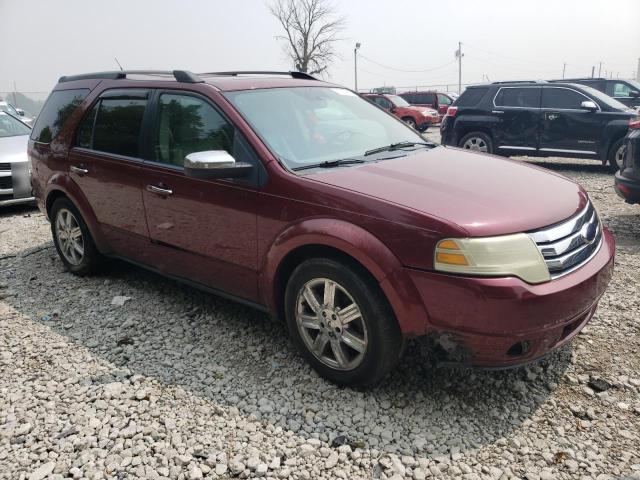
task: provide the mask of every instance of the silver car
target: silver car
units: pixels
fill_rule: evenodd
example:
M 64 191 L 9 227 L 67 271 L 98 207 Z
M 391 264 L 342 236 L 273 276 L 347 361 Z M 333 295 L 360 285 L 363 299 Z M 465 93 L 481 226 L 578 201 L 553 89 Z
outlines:
M 7 112 L 0 111 L 0 206 L 34 201 L 30 179 L 30 168 L 27 155 L 27 146 L 31 128 Z

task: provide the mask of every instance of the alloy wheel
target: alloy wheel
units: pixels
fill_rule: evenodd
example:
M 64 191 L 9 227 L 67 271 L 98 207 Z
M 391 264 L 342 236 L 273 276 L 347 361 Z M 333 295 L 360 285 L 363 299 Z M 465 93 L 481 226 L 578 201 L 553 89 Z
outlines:
M 414 129 L 416 128 L 416 124 L 414 120 L 409 118 L 408 118 L 404 120 L 404 123 Z
M 60 249 L 65 259 L 72 265 L 79 265 L 82 261 L 84 257 L 84 240 L 81 228 L 77 219 L 71 211 L 65 208 L 63 208 L 58 211 L 55 222 L 55 229 Z
M 623 167 L 624 163 L 624 159 L 626 151 L 626 145 L 622 144 L 616 151 L 614 157 L 615 162 L 618 169 L 621 170 Z
M 310 352 L 322 363 L 337 370 L 353 370 L 362 363 L 368 347 L 368 334 L 365 322 L 360 308 L 353 298 L 343 286 L 332 280 L 325 278 L 316 278 L 305 283 L 298 294 L 296 305 L 296 323 L 303 341 Z
M 462 148 L 471 150 L 475 151 L 486 152 L 488 151 L 488 147 L 486 142 L 482 138 L 478 137 L 471 137 L 465 141 Z

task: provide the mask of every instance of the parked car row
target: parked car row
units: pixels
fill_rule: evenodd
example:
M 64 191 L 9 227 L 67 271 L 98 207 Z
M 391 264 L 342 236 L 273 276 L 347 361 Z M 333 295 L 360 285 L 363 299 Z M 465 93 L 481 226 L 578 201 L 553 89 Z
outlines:
M 304 73 L 227 72 L 196 75 L 189 72 L 117 72 L 62 77 L 47 101 L 31 133 L 28 150 L 33 167 L 32 182 L 39 208 L 49 217 L 56 250 L 68 270 L 81 276 L 96 271 L 107 256 L 120 258 L 206 290 L 234 298 L 286 320 L 292 340 L 312 367 L 326 378 L 341 385 L 370 385 L 380 380 L 399 362 L 406 339 L 422 337 L 439 350 L 443 359 L 487 367 L 506 367 L 530 362 L 569 342 L 589 322 L 612 275 L 615 243 L 582 187 L 555 174 L 481 153 L 483 148 L 455 149 L 431 143 L 405 125 L 376 99 L 390 100 L 397 116 L 402 106 L 386 96 L 364 99 L 350 90 L 318 80 Z M 444 129 L 457 139 L 463 126 L 477 117 L 479 126 L 513 117 L 520 127 L 562 143 L 561 134 L 542 121 L 583 121 L 593 115 L 625 116 L 616 105 L 572 84 L 553 86 L 584 96 L 576 109 L 544 108 L 539 104 L 559 93 L 536 84 L 487 86 L 468 89 L 449 110 Z M 481 138 L 489 151 L 502 146 L 518 146 L 516 129 L 493 129 Z M 488 134 L 512 135 L 508 142 L 494 141 Z M 588 148 L 606 150 L 613 137 Z

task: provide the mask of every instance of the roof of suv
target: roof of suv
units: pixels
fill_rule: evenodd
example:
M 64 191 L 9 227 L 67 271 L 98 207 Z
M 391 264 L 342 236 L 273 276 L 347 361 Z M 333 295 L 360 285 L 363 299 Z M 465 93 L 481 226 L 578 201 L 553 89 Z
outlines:
M 196 74 L 183 70 L 175 70 L 171 71 L 118 71 L 100 72 L 69 76 L 64 76 L 59 79 L 59 83 L 63 83 L 84 80 L 129 80 L 160 81 L 188 83 L 206 83 L 222 91 L 228 91 L 267 88 L 274 88 L 296 86 L 317 86 L 321 85 L 333 86 L 333 84 L 321 81 L 304 72 L 250 71 L 215 72 Z

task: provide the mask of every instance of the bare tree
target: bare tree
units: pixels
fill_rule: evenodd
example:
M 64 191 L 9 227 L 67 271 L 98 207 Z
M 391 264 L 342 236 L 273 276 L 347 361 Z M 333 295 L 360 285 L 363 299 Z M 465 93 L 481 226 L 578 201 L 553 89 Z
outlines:
M 336 16 L 334 5 L 328 0 L 277 0 L 269 7 L 271 12 L 281 24 L 286 34 L 276 38 L 287 41 L 285 49 L 288 56 L 292 59 L 297 70 L 313 74 L 323 73 L 337 56 L 334 49 L 335 42 L 339 40 L 338 36 L 345 26 L 345 18 Z

